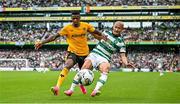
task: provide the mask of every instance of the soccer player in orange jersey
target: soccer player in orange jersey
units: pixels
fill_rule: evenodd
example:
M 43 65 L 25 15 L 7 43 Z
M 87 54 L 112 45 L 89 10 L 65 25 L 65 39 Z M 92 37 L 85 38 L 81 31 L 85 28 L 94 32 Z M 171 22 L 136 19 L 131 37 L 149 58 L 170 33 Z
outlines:
M 106 37 L 102 35 L 102 33 L 95 29 L 92 25 L 85 22 L 80 22 L 80 13 L 75 11 L 73 12 L 72 13 L 72 23 L 65 26 L 59 31 L 58 32 L 57 34 L 46 39 L 38 42 L 35 42 L 35 49 L 39 49 L 43 44 L 53 41 L 57 38 L 61 36 L 65 36 L 68 44 L 69 44 L 68 49 L 69 50 L 67 50 L 69 54 L 68 53 L 67 59 L 65 63 L 65 66 L 60 73 L 59 76 L 56 86 L 52 87 L 51 90 L 54 94 L 54 95 L 58 95 L 59 90 L 70 69 L 77 63 L 78 63 L 80 70 L 84 62 L 84 60 L 89 53 L 89 49 L 87 41 L 87 37 L 86 35 L 87 33 L 91 33 L 96 39 L 100 40 L 101 39 L 105 39 L 106 41 Z M 84 93 L 82 94 L 86 94 L 86 88 L 85 90 L 84 86 L 80 85 L 81 91 Z
M 134 68 L 134 65 L 128 62 L 128 60 L 126 54 L 126 46 L 124 40 L 124 39 L 121 34 L 124 28 L 124 26 L 123 22 L 117 20 L 113 26 L 112 31 L 106 31 L 102 32 L 107 36 L 107 41 L 101 40 L 97 45 L 86 58 L 81 70 L 90 70 L 94 68 L 99 70 L 100 73 L 101 71 L 101 75 L 98 80 L 95 88 L 91 94 L 92 97 L 94 97 L 100 94 L 101 92 L 100 90 L 106 82 L 108 78 L 108 74 L 110 70 L 110 63 L 112 54 L 117 53 L 119 53 L 121 59 L 119 60 L 122 60 L 123 65 L 125 65 L 128 67 Z M 71 85 L 70 89 L 64 92 L 67 96 L 71 96 L 74 92 L 74 88 L 80 83 L 81 76 L 81 72 L 82 71 L 78 72 L 74 78 L 73 82 Z M 87 81 L 88 83 L 88 80 Z

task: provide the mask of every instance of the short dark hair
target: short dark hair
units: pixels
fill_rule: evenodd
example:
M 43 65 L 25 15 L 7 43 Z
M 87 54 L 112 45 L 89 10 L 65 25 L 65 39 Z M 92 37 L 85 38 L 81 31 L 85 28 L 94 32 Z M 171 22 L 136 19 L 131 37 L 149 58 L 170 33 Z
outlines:
M 72 15 L 80 15 L 80 12 L 78 11 L 71 11 Z

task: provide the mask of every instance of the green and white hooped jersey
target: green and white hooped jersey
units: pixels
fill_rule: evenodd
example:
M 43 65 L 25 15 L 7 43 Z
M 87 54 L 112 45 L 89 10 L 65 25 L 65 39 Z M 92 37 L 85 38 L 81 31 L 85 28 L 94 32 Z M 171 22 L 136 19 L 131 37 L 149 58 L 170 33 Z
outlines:
M 125 45 L 124 40 L 123 38 L 114 36 L 111 31 L 104 31 L 103 34 L 107 36 L 108 39 L 105 41 L 106 40 L 101 40 L 97 45 L 97 46 L 90 52 L 95 53 L 105 58 L 106 58 L 109 62 L 113 53 L 121 52 L 119 53 L 124 52 L 126 52 L 126 48 Z

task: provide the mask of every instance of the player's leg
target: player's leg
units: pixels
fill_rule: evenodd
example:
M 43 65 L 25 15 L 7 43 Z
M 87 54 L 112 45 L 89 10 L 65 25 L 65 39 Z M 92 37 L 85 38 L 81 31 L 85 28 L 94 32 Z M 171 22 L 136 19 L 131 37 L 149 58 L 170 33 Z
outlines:
M 160 74 L 160 76 L 164 75 L 162 65 L 160 63 L 157 67 L 158 70 Z
M 97 95 L 100 95 L 101 92 L 100 91 L 101 87 L 106 83 L 108 77 L 108 73 L 110 68 L 110 63 L 108 62 L 104 62 L 99 65 L 99 69 L 101 73 L 101 76 L 100 76 L 98 81 L 95 87 L 95 88 L 91 94 L 92 98 L 93 97 Z
M 161 76 L 165 75 L 164 74 L 163 69 L 161 68 L 159 69 L 160 75 Z
M 79 69 L 81 69 L 84 63 L 84 61 L 87 56 L 78 56 L 77 62 L 79 67 Z M 81 84 L 79 84 L 80 89 L 83 94 L 86 94 L 87 92 L 86 88 Z
M 74 88 L 79 85 L 79 81 L 81 77 L 80 77 L 80 72 L 77 73 L 74 78 L 72 83 L 70 89 L 66 91 L 64 91 L 64 92 L 67 96 L 71 96 L 73 93 L 74 92 Z M 84 68 L 89 69 L 90 71 L 91 67 L 92 67 L 92 63 L 91 63 L 91 60 L 87 59 L 85 61 L 82 67 L 82 69 L 81 70 L 83 70 Z M 84 66 L 84 67 L 83 66 Z M 85 66 L 86 66 L 86 67 Z
M 64 90 L 64 94 L 68 95 L 66 96 L 71 96 L 73 94 L 74 90 L 74 89 L 78 84 L 79 86 L 79 81 L 81 77 L 80 78 L 79 71 L 75 76 L 71 85 L 70 89 L 65 91 Z
M 51 91 L 55 94 L 53 95 L 58 95 L 58 93 L 59 89 L 64 81 L 68 74 L 70 69 L 76 64 L 76 55 L 72 53 L 69 53 L 69 54 L 65 63 L 65 66 L 60 73 L 58 78 L 56 86 L 51 88 Z

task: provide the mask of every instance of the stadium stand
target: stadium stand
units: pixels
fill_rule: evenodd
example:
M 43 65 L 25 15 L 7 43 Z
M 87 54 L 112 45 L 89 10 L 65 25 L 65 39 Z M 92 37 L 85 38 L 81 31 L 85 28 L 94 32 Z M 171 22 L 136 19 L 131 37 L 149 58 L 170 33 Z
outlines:
M 65 7 L 80 6 L 87 5 L 87 4 L 91 6 L 124 6 L 122 5 L 129 6 L 142 6 L 159 5 L 175 5 L 179 5 L 179 0 L 156 0 L 158 1 L 152 0 L 38 0 L 34 1 L 28 0 L 13 0 L 9 1 L 5 0 L 2 0 L 2 6 L 5 7 Z
M 179 70 L 180 62 L 180 51 L 179 47 L 180 43 L 180 19 L 179 12 L 180 6 L 178 6 L 180 3 L 178 0 L 159 0 L 156 2 L 152 0 L 85 0 L 84 2 L 80 0 L 38 0 L 34 1 L 28 0 L 13 0 L 9 1 L 5 0 L 2 0 L 0 4 L 0 58 L 29 59 L 29 67 L 37 68 L 42 67 L 42 62 L 44 67 L 49 68 L 53 70 L 58 70 L 63 68 L 66 52 L 67 45 L 63 36 L 55 41 L 44 46 L 41 50 L 37 51 L 34 50 L 33 44 L 35 40 L 45 38 L 56 33 L 60 29 L 66 24 L 70 22 L 70 11 L 72 6 L 76 11 L 81 11 L 82 20 L 92 23 L 97 28 L 102 31 L 111 29 L 111 27 L 114 21 L 119 20 L 123 21 L 126 27 L 124 32 L 122 34 L 126 40 L 128 55 L 131 63 L 136 64 L 134 65 L 138 68 L 133 70 L 141 71 L 141 69 L 148 69 L 151 71 L 157 71 L 157 64 L 156 59 L 158 58 L 163 64 L 163 69 L 175 71 Z M 0 61 L 0 67 L 18 67 L 20 68 L 25 66 L 25 63 L 23 62 Z M 116 70 L 120 70 L 125 67 L 122 66 L 118 59 L 118 54 L 114 54 L 112 60 L 112 64 L 111 68 L 116 71 Z M 90 35 L 88 35 L 89 45 L 91 49 L 95 46 L 97 40 Z M 77 66 L 74 67 L 76 70 Z

